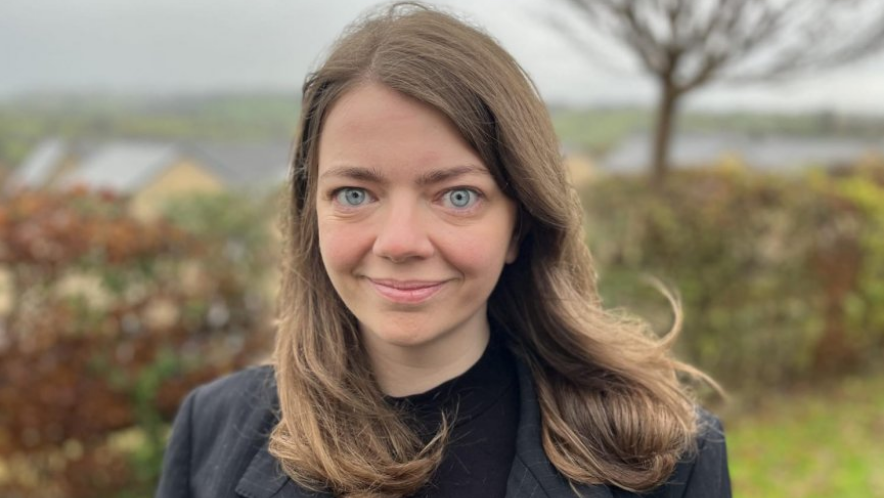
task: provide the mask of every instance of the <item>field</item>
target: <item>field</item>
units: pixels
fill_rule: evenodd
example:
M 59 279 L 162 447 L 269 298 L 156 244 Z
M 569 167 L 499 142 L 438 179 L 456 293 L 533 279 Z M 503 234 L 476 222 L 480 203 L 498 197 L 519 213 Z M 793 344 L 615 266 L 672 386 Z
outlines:
M 866 378 L 851 378 L 830 386 L 780 396 L 772 393 L 755 408 L 744 407 L 726 417 L 729 456 L 735 496 L 747 498 L 884 498 L 884 375 Z

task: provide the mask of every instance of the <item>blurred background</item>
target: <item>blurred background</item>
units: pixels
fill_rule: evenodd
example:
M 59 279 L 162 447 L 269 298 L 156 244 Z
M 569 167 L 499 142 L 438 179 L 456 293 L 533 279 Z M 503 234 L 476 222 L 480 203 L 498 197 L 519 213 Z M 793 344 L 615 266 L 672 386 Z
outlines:
M 700 388 L 698 396 L 725 419 L 735 497 L 884 497 L 884 49 L 884 4 L 876 0 L 590 0 L 434 1 L 483 27 L 521 62 L 551 110 L 567 166 L 585 204 L 587 240 L 596 257 L 604 303 L 644 316 L 663 334 L 673 319 L 665 300 L 645 282 L 648 275 L 662 279 L 682 296 L 686 322 L 676 352 L 718 379 L 731 396 L 727 402 Z M 290 141 L 296 126 L 302 80 L 344 27 L 374 3 L 369 1 L 97 0 L 5 0 L 0 7 L 0 462 L 0 497 L 147 497 L 153 494 L 171 418 L 184 394 L 200 383 L 266 359 L 272 342 L 280 238 L 277 225 Z

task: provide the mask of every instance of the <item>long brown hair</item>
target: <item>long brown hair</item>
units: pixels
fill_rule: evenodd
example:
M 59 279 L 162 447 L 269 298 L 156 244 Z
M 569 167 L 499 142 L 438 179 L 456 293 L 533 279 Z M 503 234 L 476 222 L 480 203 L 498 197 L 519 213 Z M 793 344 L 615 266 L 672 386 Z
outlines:
M 345 92 L 365 82 L 376 82 L 433 106 L 445 114 L 480 156 L 503 191 L 518 203 L 521 243 L 517 260 L 506 266 L 488 304 L 489 317 L 505 335 L 510 348 L 530 367 L 538 390 L 544 450 L 557 469 L 572 482 L 609 484 L 632 490 L 647 490 L 664 482 L 694 439 L 698 427 L 691 397 L 676 377 L 679 372 L 698 373 L 668 355 L 672 334 L 661 341 L 641 322 L 603 310 L 597 292 L 592 261 L 583 239 L 581 203 L 567 176 L 548 112 L 531 81 L 514 59 L 486 34 L 451 15 L 415 3 L 399 3 L 359 20 L 337 41 L 324 63 L 305 81 L 300 128 L 294 148 L 289 209 L 284 224 L 287 241 L 280 301 L 280 320 L 274 359 L 282 416 L 271 437 L 270 448 L 289 476 L 305 487 L 330 490 L 340 496 L 403 496 L 413 494 L 428 481 L 443 456 L 447 427 L 426 445 L 385 401 L 374 379 L 358 335 L 356 320 L 333 289 L 319 255 L 315 199 L 318 143 L 328 108 Z

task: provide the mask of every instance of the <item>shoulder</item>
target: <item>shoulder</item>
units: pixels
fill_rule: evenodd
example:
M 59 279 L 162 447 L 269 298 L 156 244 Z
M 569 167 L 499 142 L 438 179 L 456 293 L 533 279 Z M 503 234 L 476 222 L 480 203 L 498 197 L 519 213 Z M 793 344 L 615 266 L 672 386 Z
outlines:
M 196 388 L 188 396 L 182 408 L 189 409 L 192 422 L 201 434 L 223 435 L 234 430 L 241 435 L 243 429 L 250 428 L 263 430 L 276 411 L 278 403 L 273 368 L 269 366 L 256 366 L 220 378 Z
M 225 376 L 197 388 L 190 393 L 183 403 L 173 431 L 185 426 L 189 435 L 192 461 L 216 465 L 219 459 L 242 458 L 252 454 L 265 444 L 278 418 L 276 387 L 273 368 L 269 366 L 259 366 Z
M 731 498 L 731 486 L 728 468 L 725 435 L 723 426 L 719 418 L 704 409 L 697 407 L 698 429 L 695 443 L 677 465 L 672 475 L 664 485 L 646 497 L 648 498 Z
M 683 492 L 680 496 L 687 498 L 712 497 L 731 497 L 731 486 L 728 467 L 725 434 L 722 423 L 717 417 L 705 410 L 698 408 L 698 417 L 699 429 L 697 437 L 696 451 L 689 453 L 677 470 L 670 482 L 677 487 L 683 486 Z
M 194 408 L 201 411 L 220 412 L 229 416 L 241 411 L 247 411 L 251 408 L 265 407 L 276 403 L 276 387 L 273 367 L 269 365 L 264 365 L 247 368 L 241 371 L 226 375 L 194 389 L 188 396 L 194 404 Z
M 719 418 L 702 407 L 696 407 L 698 431 L 696 437 L 695 451 L 688 452 L 687 457 L 682 463 L 688 463 L 695 462 L 703 453 L 716 448 L 722 448 L 725 444 L 725 436 L 723 424 Z
M 706 469 L 706 464 L 714 462 L 726 465 L 726 444 L 724 428 L 720 419 L 711 413 L 704 409 L 698 407 L 698 426 L 699 428 L 696 440 L 696 451 L 690 452 L 684 462 L 693 466 L 693 472 Z
M 277 400 L 273 368 L 268 366 L 250 368 L 225 376 L 196 388 L 188 394 L 178 410 L 164 457 L 163 469 L 157 493 L 157 497 L 202 496 L 227 496 L 260 448 L 265 445 L 277 419 Z M 198 493 L 192 496 L 188 489 Z

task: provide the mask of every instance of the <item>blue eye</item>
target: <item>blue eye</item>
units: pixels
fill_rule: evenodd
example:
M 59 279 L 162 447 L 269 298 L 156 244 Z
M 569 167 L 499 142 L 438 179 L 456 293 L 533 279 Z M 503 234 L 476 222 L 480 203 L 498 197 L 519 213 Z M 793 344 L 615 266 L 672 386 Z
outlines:
M 446 202 L 456 209 L 463 209 L 469 207 L 475 203 L 478 198 L 478 194 L 474 190 L 463 188 L 459 188 L 450 191 L 445 194 Z
M 335 195 L 335 199 L 344 206 L 355 207 L 364 204 L 368 201 L 369 197 L 367 193 L 364 189 L 351 187 L 347 187 L 338 190 Z

